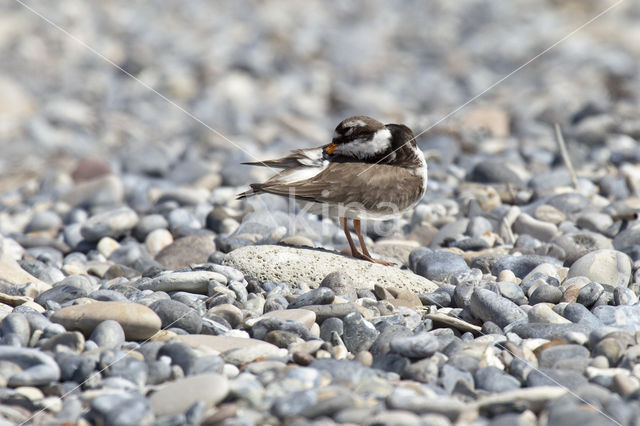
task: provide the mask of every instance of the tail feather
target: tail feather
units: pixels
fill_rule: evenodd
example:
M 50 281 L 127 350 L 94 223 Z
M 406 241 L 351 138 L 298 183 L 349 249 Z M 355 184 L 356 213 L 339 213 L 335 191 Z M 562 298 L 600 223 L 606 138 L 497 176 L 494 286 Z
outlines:
M 262 188 L 263 184 L 255 183 L 251 184 L 250 185 L 251 189 L 247 191 L 237 194 L 236 199 L 238 200 L 248 198 L 258 194 L 262 192 Z
M 288 163 L 282 164 L 284 163 L 278 160 L 266 160 L 264 161 L 247 162 L 243 162 L 240 164 L 246 165 L 257 166 L 273 168 L 283 168 L 287 167 Z

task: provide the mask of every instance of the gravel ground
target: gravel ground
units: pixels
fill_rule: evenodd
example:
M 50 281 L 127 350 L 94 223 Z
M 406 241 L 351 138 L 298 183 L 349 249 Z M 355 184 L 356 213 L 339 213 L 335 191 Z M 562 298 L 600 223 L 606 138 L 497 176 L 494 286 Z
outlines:
M 6 1 L 0 8 L 0 425 L 20 424 L 397 425 L 636 425 L 640 416 L 640 126 L 640 4 L 630 1 L 607 4 L 590 1 L 328 2 L 150 2 Z M 344 256 L 348 242 L 337 225 L 270 195 L 238 202 L 234 195 L 271 173 L 238 164 L 326 143 L 339 120 L 358 113 L 411 126 L 429 162 L 429 187 L 420 205 L 397 220 L 365 226 L 370 249 L 395 267 L 367 263 Z M 559 150 L 554 125 L 562 130 L 577 179 L 573 179 Z

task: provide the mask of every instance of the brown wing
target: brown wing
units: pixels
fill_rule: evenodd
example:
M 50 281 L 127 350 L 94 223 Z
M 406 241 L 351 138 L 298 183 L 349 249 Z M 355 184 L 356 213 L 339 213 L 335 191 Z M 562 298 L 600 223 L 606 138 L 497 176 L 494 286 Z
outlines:
M 392 203 L 402 209 L 415 201 L 417 193 L 421 192 L 421 183 L 418 176 L 409 170 L 401 167 L 378 164 L 372 167 L 369 163 L 341 162 L 339 163 L 330 163 L 327 168 L 312 178 L 288 184 L 268 181 L 263 184 L 252 184 L 252 189 L 257 192 L 265 192 L 285 196 L 292 196 L 298 199 L 323 203 L 342 204 L 357 203 L 369 209 L 377 209 L 380 202 Z M 412 188 L 416 190 L 407 190 Z

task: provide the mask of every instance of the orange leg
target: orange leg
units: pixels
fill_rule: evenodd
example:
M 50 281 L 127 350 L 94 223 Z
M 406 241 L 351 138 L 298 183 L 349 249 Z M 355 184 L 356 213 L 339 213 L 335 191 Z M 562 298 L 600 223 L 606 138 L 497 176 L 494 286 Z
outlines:
M 366 256 L 371 257 L 371 256 L 366 247 L 364 239 L 361 233 L 361 222 L 358 218 L 353 220 L 355 230 L 359 240 L 362 251 L 362 253 Z
M 358 253 L 360 256 L 353 256 L 367 261 L 380 264 L 387 266 L 392 266 L 393 264 L 385 261 L 374 259 L 370 254 L 365 244 L 364 238 L 361 232 L 361 222 L 358 218 L 353 220 L 355 230 L 359 240 L 362 251 L 362 254 Z
M 348 229 L 347 220 L 346 218 L 339 218 L 339 219 L 341 226 L 342 226 L 347 239 L 350 246 L 351 253 L 353 257 L 360 258 L 362 255 L 357 249 L 352 238 L 350 233 Z

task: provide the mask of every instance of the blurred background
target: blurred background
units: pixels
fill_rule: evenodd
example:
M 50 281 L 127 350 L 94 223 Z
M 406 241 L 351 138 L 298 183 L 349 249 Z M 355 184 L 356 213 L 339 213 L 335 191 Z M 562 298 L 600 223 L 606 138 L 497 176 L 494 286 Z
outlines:
M 570 140 L 589 150 L 606 144 L 611 134 L 625 134 L 624 146 L 633 146 L 640 135 L 639 98 L 640 90 L 640 3 L 635 1 L 557 0 L 477 1 L 305 1 L 159 1 L 2 1 L 0 8 L 0 192 L 42 177 L 54 168 L 72 170 L 79 158 L 96 155 L 117 171 L 168 177 L 179 159 L 194 158 L 221 172 L 223 184 L 241 185 L 256 177 L 236 163 L 249 158 L 283 154 L 288 149 L 327 143 L 336 124 L 348 115 L 365 114 L 385 122 L 405 122 L 417 133 L 433 126 L 420 141 L 447 159 L 449 141 L 432 139 L 434 134 L 457 134 L 455 150 L 488 151 L 509 147 L 554 146 L 551 124 L 559 121 Z M 463 108 L 457 109 L 550 47 L 555 46 Z M 616 6 L 571 35 L 577 29 L 612 5 Z

